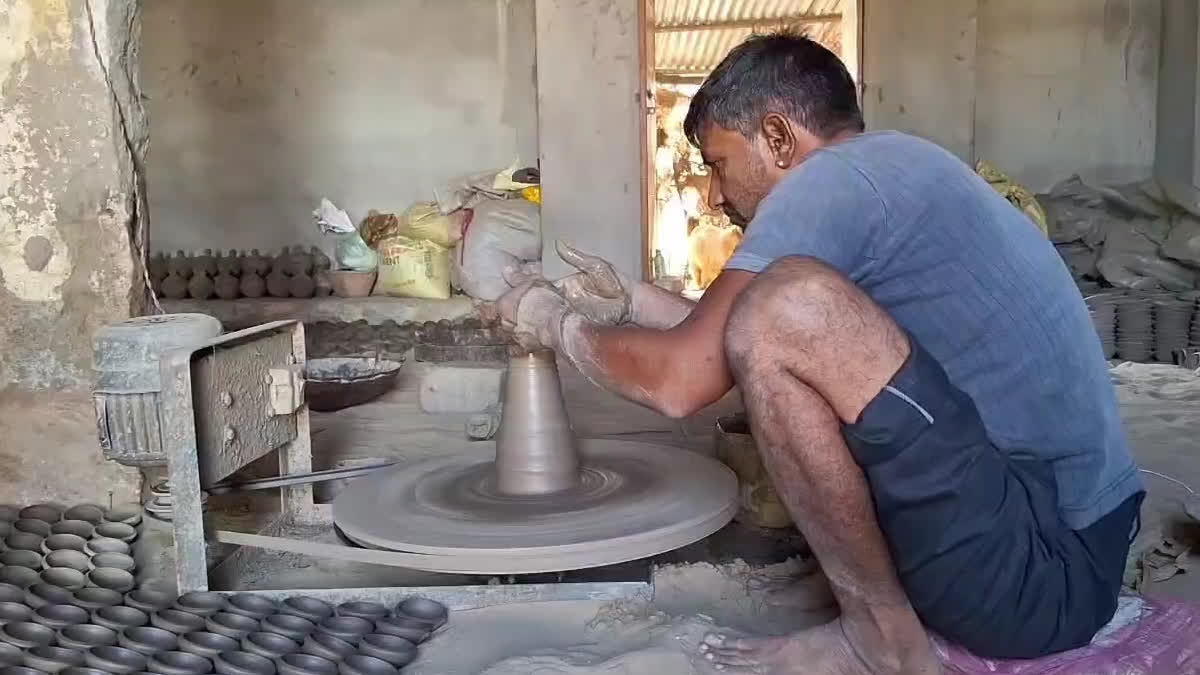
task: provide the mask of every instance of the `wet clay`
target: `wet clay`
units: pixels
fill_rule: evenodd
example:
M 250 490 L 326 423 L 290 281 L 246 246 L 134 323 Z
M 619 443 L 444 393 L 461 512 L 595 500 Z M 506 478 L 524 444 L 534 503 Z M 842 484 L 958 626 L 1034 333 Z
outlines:
M 503 417 L 493 462 L 476 454 L 438 457 L 361 478 L 340 494 L 333 504 L 334 520 L 346 537 L 366 547 L 425 554 L 427 570 L 498 574 L 548 572 L 613 564 L 669 551 L 705 537 L 728 523 L 736 509 L 737 484 L 732 472 L 714 460 L 669 447 L 621 441 L 575 439 L 568 421 L 552 353 L 533 353 L 511 358 Z

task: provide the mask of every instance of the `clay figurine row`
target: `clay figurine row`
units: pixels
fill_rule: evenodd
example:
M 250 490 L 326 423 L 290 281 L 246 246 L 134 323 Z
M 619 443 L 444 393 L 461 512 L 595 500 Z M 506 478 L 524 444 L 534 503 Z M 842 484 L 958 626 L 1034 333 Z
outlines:
M 301 246 L 283 248 L 280 254 L 273 258 L 262 255 L 257 248 L 241 254 L 234 250 L 225 255 L 206 249 L 202 254 L 190 256 L 181 251 L 169 257 L 160 252 L 150 259 L 147 270 L 155 293 L 171 299 L 189 298 L 204 300 L 214 297 L 225 299 L 272 297 L 279 298 L 305 298 L 329 296 L 332 292 L 329 272 L 332 263 L 328 256 L 315 246 L 306 252 Z

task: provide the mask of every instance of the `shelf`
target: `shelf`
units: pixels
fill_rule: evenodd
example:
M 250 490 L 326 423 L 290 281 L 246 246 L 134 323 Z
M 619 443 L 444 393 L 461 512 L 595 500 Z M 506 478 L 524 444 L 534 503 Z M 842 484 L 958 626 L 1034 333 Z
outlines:
M 456 296 L 446 300 L 388 297 L 374 296 L 365 298 L 351 298 L 331 297 L 303 299 L 284 299 L 192 300 L 160 300 L 164 310 L 170 313 L 203 313 L 217 318 L 227 330 L 235 330 L 276 320 L 296 320 L 304 323 L 365 321 L 370 324 L 379 324 L 389 321 L 401 323 L 460 319 L 472 315 L 474 301 L 466 296 Z

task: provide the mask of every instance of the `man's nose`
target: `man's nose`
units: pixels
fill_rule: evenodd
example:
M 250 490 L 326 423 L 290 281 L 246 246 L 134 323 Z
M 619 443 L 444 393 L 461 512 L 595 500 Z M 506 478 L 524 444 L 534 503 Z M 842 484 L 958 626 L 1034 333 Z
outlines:
M 714 174 L 709 175 L 709 186 L 707 202 L 710 209 L 715 210 L 719 210 L 723 205 L 725 201 L 722 192 L 719 178 Z

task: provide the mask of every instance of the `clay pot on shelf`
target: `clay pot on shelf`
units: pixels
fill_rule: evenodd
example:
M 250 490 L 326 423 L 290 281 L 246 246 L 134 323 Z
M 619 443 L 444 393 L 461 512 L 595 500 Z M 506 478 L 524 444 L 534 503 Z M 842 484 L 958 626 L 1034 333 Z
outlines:
M 168 274 L 178 276 L 183 278 L 185 282 L 193 273 L 192 262 L 182 250 L 178 250 L 167 262 Z
M 241 296 L 249 298 L 261 298 L 266 292 L 266 281 L 256 272 L 244 271 L 239 282 L 239 289 Z
M 226 300 L 230 300 L 237 299 L 241 293 L 241 281 L 236 277 L 227 272 L 218 274 L 213 283 L 215 292 L 218 298 Z
M 312 277 L 306 273 L 301 273 L 289 278 L 289 294 L 295 298 L 309 298 L 313 297 L 315 290 L 315 283 Z
M 313 270 L 316 272 L 329 271 L 332 267 L 332 261 L 325 252 L 316 246 L 312 246 L 310 252 L 313 262 Z
M 193 274 L 205 274 L 210 277 L 214 276 L 218 273 L 217 263 L 217 259 L 213 254 L 213 249 L 205 249 L 202 254 L 196 256 L 193 260 Z
M 285 271 L 291 276 L 306 275 L 310 275 L 314 268 L 314 259 L 311 253 L 305 251 L 301 246 L 295 246 L 285 260 L 287 264 Z
M 175 273 L 171 273 L 164 279 L 160 285 L 160 294 L 171 299 L 185 299 L 188 295 L 188 282 L 184 277 Z
M 333 289 L 331 273 L 328 271 L 319 271 L 314 271 L 314 297 L 327 297 L 333 294 Z
M 213 296 L 215 289 L 212 279 L 205 273 L 197 271 L 188 283 L 187 286 L 188 295 L 192 298 L 198 300 L 207 300 Z
M 272 297 L 279 298 L 285 298 L 290 296 L 290 278 L 287 276 L 278 260 L 275 266 L 266 278 L 266 286 L 268 294 Z
M 237 251 L 231 248 L 227 255 L 221 256 L 217 259 L 217 274 L 225 273 L 235 277 L 241 274 L 242 266 L 242 262 Z
M 251 272 L 264 278 L 270 272 L 272 265 L 271 260 L 260 253 L 259 249 L 252 249 L 247 257 L 245 256 L 242 262 L 242 273 Z
M 375 284 L 377 272 L 373 270 L 368 272 L 348 270 L 337 270 L 330 273 L 333 292 L 339 297 L 350 298 L 366 297 L 370 295 Z

